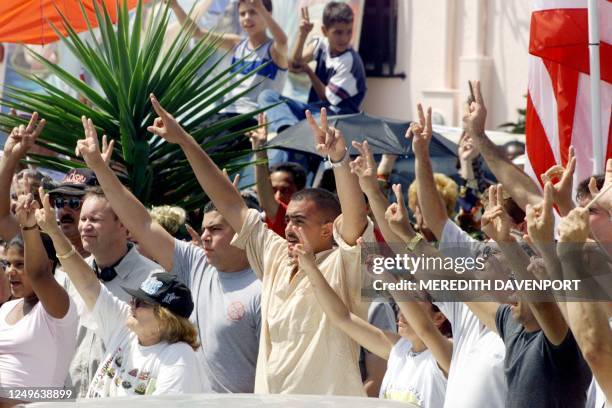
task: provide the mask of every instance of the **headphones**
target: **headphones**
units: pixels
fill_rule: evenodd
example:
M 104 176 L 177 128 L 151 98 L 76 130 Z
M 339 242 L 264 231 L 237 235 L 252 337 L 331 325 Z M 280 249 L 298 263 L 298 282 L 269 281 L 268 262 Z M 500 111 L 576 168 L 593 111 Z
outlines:
M 93 262 L 93 269 L 99 279 L 104 282 L 109 282 L 116 278 L 117 274 L 115 267 L 119 265 L 132 248 L 133 245 L 130 241 L 127 246 L 127 250 L 126 254 L 122 257 L 115 263 L 112 265 L 107 267 L 99 268 L 95 260 Z

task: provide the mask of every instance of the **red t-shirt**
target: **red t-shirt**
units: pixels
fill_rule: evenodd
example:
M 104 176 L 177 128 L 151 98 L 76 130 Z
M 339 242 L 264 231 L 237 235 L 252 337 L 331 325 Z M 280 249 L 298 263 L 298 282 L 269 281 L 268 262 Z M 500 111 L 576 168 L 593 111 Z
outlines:
M 265 224 L 266 223 L 269 229 L 275 232 L 282 237 L 285 238 L 285 230 L 286 226 L 285 217 L 287 209 L 287 205 L 282 202 L 278 202 L 279 206 L 276 215 L 274 219 L 270 219 L 266 214 Z

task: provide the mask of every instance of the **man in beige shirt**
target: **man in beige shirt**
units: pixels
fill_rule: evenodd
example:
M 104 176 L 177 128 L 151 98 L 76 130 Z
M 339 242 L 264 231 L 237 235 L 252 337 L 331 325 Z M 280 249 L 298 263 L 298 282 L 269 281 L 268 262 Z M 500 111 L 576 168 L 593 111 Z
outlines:
M 365 318 L 368 306 L 360 303 L 360 251 L 355 241 L 362 236 L 366 242 L 374 242 L 372 226 L 367 219 L 365 202 L 356 177 L 349 171 L 349 157 L 343 136 L 338 130 L 328 127 L 325 109 L 321 113 L 321 126 L 317 125 L 309 112 L 307 117 L 312 127 L 318 152 L 327 155 L 333 166 L 339 200 L 328 191 L 317 189 L 307 189 L 295 194 L 287 208 L 286 240 L 269 230 L 256 211 L 248 209 L 238 192 L 194 139 L 182 129 L 175 119 L 162 108 L 152 95 L 152 104 L 159 116 L 148 130 L 169 141 L 181 146 L 202 187 L 225 218 L 238 233 L 234 238 L 233 244 L 246 250 L 250 264 L 263 284 L 261 304 L 262 325 L 255 381 L 255 393 L 329 394 L 365 396 L 358 365 L 359 349 L 356 343 L 332 325 L 319 306 L 305 273 L 299 269 L 292 249 L 299 241 L 293 227 L 302 227 L 316 254 L 317 264 L 328 281 L 352 311 Z

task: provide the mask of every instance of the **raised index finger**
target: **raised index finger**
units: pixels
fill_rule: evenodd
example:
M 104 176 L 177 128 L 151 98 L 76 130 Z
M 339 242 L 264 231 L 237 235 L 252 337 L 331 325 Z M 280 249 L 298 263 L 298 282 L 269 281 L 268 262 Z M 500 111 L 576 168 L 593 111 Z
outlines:
M 39 188 L 39 196 L 42 202 L 45 212 L 51 211 L 51 207 L 50 203 L 49 196 L 44 190 L 42 186 L 40 187 Z
M 375 168 L 376 164 L 372 153 L 371 152 L 368 141 L 366 141 L 368 140 L 364 141 L 362 146 L 363 148 L 363 154 L 366 160 L 366 161 L 370 167 Z
M 426 124 L 426 122 L 424 113 L 422 105 L 419 102 L 417 105 L 417 110 L 420 124 L 424 131 Z
M 321 126 L 323 131 L 326 132 L 327 132 L 328 128 L 327 112 L 326 108 L 321 108 L 320 114 Z
M 88 138 L 95 142 L 96 146 L 99 146 L 99 142 L 97 136 L 97 132 L 94 125 L 92 120 L 89 118 L 87 119 L 88 133 Z
M 322 130 L 314 119 L 310 110 L 306 110 L 305 113 L 307 121 L 311 127 L 315 132 L 319 132 Z
M 488 193 L 489 200 L 488 207 L 492 208 L 493 207 L 497 205 L 497 196 L 496 191 L 497 189 L 495 185 L 491 185 L 489 188 Z
M 476 103 L 481 104 L 479 105 L 484 105 L 484 102 L 481 91 L 480 82 L 479 80 L 475 80 L 473 83 L 474 85 L 475 99 Z
M 167 111 L 163 108 L 157 99 L 154 94 L 150 94 L 150 97 L 153 108 L 158 115 L 163 118 L 165 118 L 169 117 L 169 115 Z
M 552 217 L 552 209 L 553 201 L 552 197 L 553 187 L 551 182 L 550 181 L 545 184 L 544 189 L 543 212 L 543 217 L 546 218 Z
M 29 133 L 33 132 L 34 128 L 35 125 L 38 120 L 38 113 L 36 112 L 34 112 L 31 117 L 29 122 L 26 128 L 26 132 Z
M 392 187 L 394 193 L 396 198 L 397 204 L 401 207 L 405 207 L 403 193 L 402 191 L 401 184 L 393 184 Z
M 36 138 L 41 134 L 46 124 L 46 120 L 45 119 L 41 119 L 38 123 L 33 133 L 33 137 Z
M 432 132 L 432 108 L 430 107 L 428 107 L 426 119 L 426 123 L 425 128 L 428 134 L 431 134 Z
M 502 205 L 503 201 L 503 188 L 502 184 L 498 184 L 497 187 L 496 195 L 497 205 Z

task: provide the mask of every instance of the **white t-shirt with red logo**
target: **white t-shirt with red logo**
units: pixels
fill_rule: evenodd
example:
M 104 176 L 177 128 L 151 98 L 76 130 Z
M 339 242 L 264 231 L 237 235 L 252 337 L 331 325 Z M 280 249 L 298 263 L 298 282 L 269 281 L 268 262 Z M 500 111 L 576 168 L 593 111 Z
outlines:
M 140 346 L 137 336 L 126 326 L 126 322 L 131 313 L 130 306 L 112 295 L 105 286 L 101 286 L 100 293 L 91 314 L 97 325 L 96 332 L 102 339 L 107 351 L 90 383 L 87 398 L 139 395 L 152 395 L 197 393 L 202 392 L 202 383 L 200 367 L 196 357 L 196 353 L 187 343 L 181 342 L 170 344 L 166 342 L 161 342 L 151 346 Z
M 224 393 L 252 393 L 254 389 L 255 369 L 258 355 L 261 321 L 260 312 L 261 282 L 250 268 L 235 272 L 221 272 L 209 263 L 205 251 L 187 242 L 175 240 L 175 245 L 172 272 L 191 289 L 194 303 L 194 309 L 190 320 L 197 326 L 202 346 L 197 353 L 203 368 L 205 392 Z

